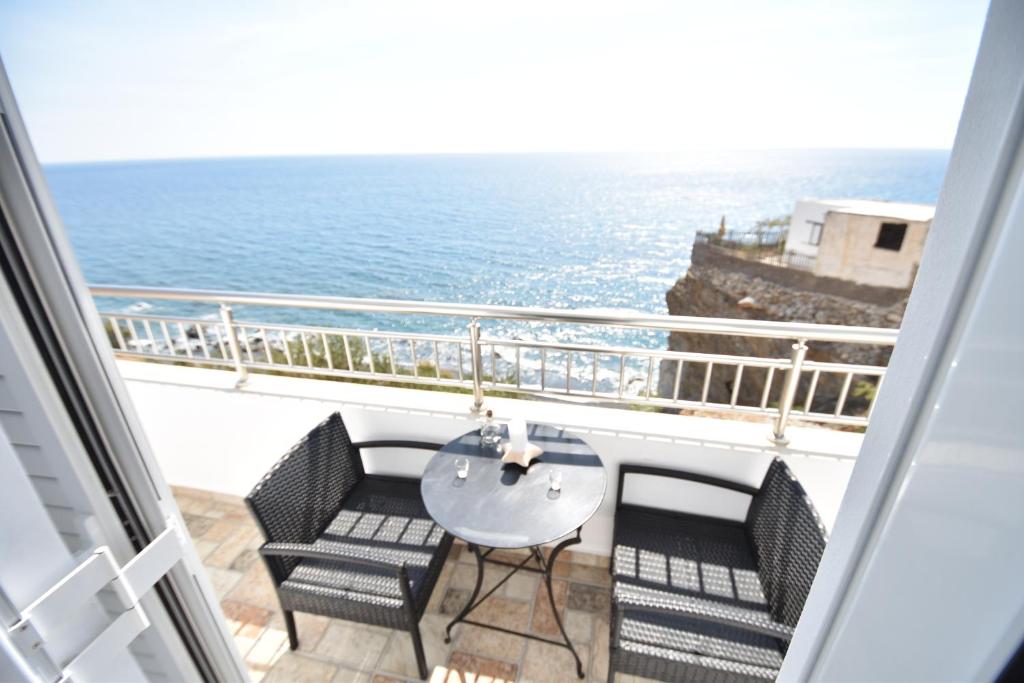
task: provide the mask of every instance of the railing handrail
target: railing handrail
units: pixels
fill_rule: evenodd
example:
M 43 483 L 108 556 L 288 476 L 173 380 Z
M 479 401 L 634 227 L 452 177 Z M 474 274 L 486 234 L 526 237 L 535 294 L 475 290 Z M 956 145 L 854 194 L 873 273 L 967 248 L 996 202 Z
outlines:
M 211 290 L 108 285 L 90 285 L 92 296 L 122 298 L 131 297 L 216 304 L 229 304 L 363 312 L 406 314 L 410 313 L 465 318 L 484 318 L 599 325 L 667 331 L 859 344 L 894 345 L 898 335 L 897 329 L 805 323 L 651 314 L 621 310 L 583 310 L 386 299 Z

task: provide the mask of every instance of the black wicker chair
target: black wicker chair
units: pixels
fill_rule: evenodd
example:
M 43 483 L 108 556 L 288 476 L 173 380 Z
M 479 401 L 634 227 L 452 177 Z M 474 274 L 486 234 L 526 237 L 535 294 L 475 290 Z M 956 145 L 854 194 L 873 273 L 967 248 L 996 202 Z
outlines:
M 340 414 L 335 412 L 310 432 L 275 464 L 245 499 L 267 542 L 259 549 L 275 585 L 288 631 L 291 649 L 299 647 L 293 611 L 300 611 L 408 631 L 411 635 L 421 678 L 428 676 L 418 625 L 452 544 L 452 538 L 431 520 L 421 500 L 419 480 L 365 474 L 359 448 L 388 447 L 439 449 L 441 444 L 403 441 L 377 441 L 352 444 Z
M 760 489 L 708 476 L 653 467 L 624 465 L 620 468 L 614 533 L 612 567 L 613 578 L 609 681 L 619 672 L 668 681 L 681 680 L 715 682 L 772 680 L 777 676 L 793 630 L 802 611 L 826 543 L 826 533 L 806 493 L 784 462 L 777 458 L 771 463 Z M 622 490 L 627 474 L 671 477 L 724 488 L 752 496 L 744 523 L 672 512 L 622 503 Z

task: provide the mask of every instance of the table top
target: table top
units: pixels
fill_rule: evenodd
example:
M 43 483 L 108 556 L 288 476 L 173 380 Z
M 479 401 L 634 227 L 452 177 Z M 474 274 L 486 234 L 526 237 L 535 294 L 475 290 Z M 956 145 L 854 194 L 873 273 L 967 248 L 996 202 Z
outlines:
M 529 442 L 545 450 L 526 470 L 516 465 L 500 463 L 500 449 L 481 444 L 479 429 L 469 432 L 448 443 L 432 457 L 426 468 L 421 481 L 421 493 L 428 512 L 437 523 L 455 536 L 469 543 L 492 548 L 521 548 L 548 543 L 566 535 L 584 524 L 594 514 L 604 498 L 607 482 L 605 470 L 600 458 L 583 440 L 555 427 L 538 424 L 528 424 Z M 466 457 L 470 464 L 467 479 L 458 480 L 454 464 L 456 457 Z M 561 492 L 550 492 L 549 473 L 553 467 L 562 472 Z M 503 430 L 503 441 L 508 437 L 506 426 Z

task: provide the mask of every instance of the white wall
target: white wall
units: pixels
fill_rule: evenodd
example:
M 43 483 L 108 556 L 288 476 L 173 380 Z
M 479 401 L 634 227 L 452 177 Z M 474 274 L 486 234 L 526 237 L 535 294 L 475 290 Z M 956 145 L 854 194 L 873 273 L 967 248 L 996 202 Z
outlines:
M 818 246 L 810 244 L 812 228 L 811 221 L 824 223 L 826 214 L 829 210 L 840 207 L 839 205 L 815 200 L 802 199 L 796 202 L 791 218 L 786 247 L 786 252 L 815 257 L 818 251 Z
M 118 364 L 166 479 L 173 484 L 244 496 L 265 472 L 297 440 L 330 412 L 340 409 L 354 440 L 383 439 L 412 439 L 444 442 L 478 426 L 468 411 L 472 398 L 463 395 L 261 375 L 253 375 L 247 388 L 234 390 L 234 373 L 120 360 Z M 812 427 L 790 427 L 791 444 L 784 449 L 769 443 L 770 424 L 640 412 L 535 401 L 487 399 L 499 420 L 514 416 L 562 426 L 579 434 L 602 458 L 610 481 L 603 505 L 584 531 L 582 550 L 607 554 L 610 548 L 617 470 L 619 462 L 648 463 L 693 470 L 758 486 L 772 456 L 779 452 L 803 481 L 828 528 L 832 524 L 862 438 L 859 434 Z M 637 488 L 645 503 L 743 519 L 748 499 L 683 483 L 672 489 Z M 419 476 L 431 452 L 388 450 L 368 454 L 368 471 Z

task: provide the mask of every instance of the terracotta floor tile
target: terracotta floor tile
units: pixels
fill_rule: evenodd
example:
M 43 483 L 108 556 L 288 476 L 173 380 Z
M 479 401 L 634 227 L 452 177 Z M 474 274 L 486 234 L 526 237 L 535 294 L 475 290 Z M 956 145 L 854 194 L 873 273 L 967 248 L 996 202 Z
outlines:
M 571 609 L 577 609 L 590 612 L 598 612 L 602 613 L 610 606 L 610 593 L 608 589 L 579 583 L 572 583 L 569 588 L 568 605 Z
M 458 651 L 452 653 L 448 661 L 446 674 L 442 680 L 446 683 L 499 683 L 515 681 L 518 673 L 518 668 L 516 664 L 481 657 L 464 652 Z
M 206 567 L 207 574 L 219 599 L 223 599 L 233 591 L 241 583 L 244 576 L 242 573 L 229 570 L 212 567 Z
M 239 524 L 220 519 L 214 521 L 201 536 L 203 540 L 206 540 L 220 543 L 225 541 L 237 534 L 242 527 Z
M 400 631 L 394 631 L 376 667 L 380 671 L 408 678 L 419 679 L 419 674 L 412 642 L 410 634 Z M 428 674 L 435 667 L 444 664 L 448 657 L 449 647 L 444 641 L 444 628 L 448 619 L 439 615 L 425 615 L 419 625 L 428 670 Z
M 559 636 L 560 632 L 551 607 L 546 586 L 542 581 L 536 590 L 533 616 L 531 624 L 531 631 L 537 634 L 548 636 Z M 564 613 L 568 583 L 561 580 L 554 580 L 552 586 L 556 606 L 560 615 Z
M 271 611 L 232 600 L 222 600 L 221 606 L 231 631 L 247 637 L 257 638 L 271 620 Z
M 517 661 L 523 649 L 525 638 L 465 624 L 460 624 L 453 629 L 453 634 L 455 646 L 458 650 L 489 658 Z
M 607 568 L 586 565 L 572 564 L 570 570 L 570 579 L 575 582 L 581 582 L 606 587 L 611 587 L 611 577 Z
M 367 672 L 363 672 L 347 668 L 339 667 L 337 673 L 331 683 L 369 683 L 371 675 Z
M 183 513 L 184 520 L 189 533 L 192 538 L 201 538 L 216 524 L 216 520 L 211 519 L 206 517 L 187 513 Z
M 337 667 L 322 660 L 314 659 L 289 651 L 283 654 L 270 670 L 264 679 L 268 683 L 331 683 L 338 671 Z
M 287 649 L 287 633 L 274 629 L 266 629 L 249 652 L 245 659 L 248 664 L 259 667 L 264 667 L 268 669 L 274 665 L 277 660 Z
M 523 669 L 519 680 L 525 683 L 565 683 L 571 681 L 578 681 L 575 660 L 568 649 L 536 641 L 530 641 L 527 645 L 523 661 Z M 576 648 L 582 661 L 585 676 L 591 650 L 586 646 L 580 646 Z
M 438 611 L 442 614 L 454 616 L 460 612 L 467 602 L 471 594 L 471 590 L 465 589 L 449 588 L 446 592 L 443 600 Z
M 246 571 L 261 560 L 258 552 L 250 548 L 246 548 L 233 560 L 229 566 L 230 569 L 238 571 Z
M 593 637 L 594 627 L 596 619 L 593 613 L 570 609 L 564 611 L 564 623 L 567 634 L 574 645 L 585 645 L 590 644 Z
M 328 626 L 314 652 L 331 659 L 344 666 L 360 670 L 373 670 L 389 640 L 387 632 L 380 630 L 370 630 L 362 624 L 333 620 Z
M 230 599 L 275 611 L 279 608 L 279 604 L 274 586 L 262 563 L 257 563 L 247 570 L 227 596 Z M 208 572 L 229 572 L 235 575 L 240 573 L 208 566 Z

